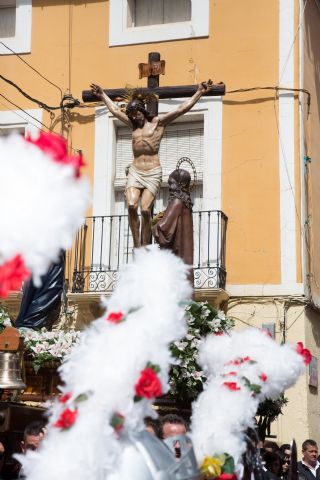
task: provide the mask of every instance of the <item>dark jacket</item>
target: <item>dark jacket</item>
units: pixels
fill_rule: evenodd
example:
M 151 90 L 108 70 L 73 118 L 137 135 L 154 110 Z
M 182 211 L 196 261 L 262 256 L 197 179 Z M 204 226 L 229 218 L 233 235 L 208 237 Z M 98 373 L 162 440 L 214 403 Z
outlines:
M 305 465 L 300 461 L 299 463 L 298 461 L 298 470 L 299 480 L 320 480 L 320 466 L 316 471 L 316 478 L 307 466 Z

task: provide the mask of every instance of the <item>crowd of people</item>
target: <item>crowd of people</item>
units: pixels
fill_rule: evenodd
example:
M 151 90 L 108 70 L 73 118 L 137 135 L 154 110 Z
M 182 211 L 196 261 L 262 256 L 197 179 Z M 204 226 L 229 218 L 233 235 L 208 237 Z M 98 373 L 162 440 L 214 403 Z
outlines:
M 273 441 L 266 441 L 261 443 L 260 448 L 260 452 L 263 468 L 263 480 L 286 480 L 288 476 L 291 462 L 291 445 L 287 443 L 280 445 Z M 145 429 L 158 438 L 166 442 L 172 437 L 188 433 L 188 423 L 184 418 L 176 414 L 168 414 L 153 420 L 150 416 L 145 418 Z M 297 464 L 297 478 L 300 480 L 320 480 L 320 467 L 317 442 L 311 439 L 306 439 L 302 445 L 301 459 Z M 26 426 L 20 446 L 20 453 L 25 453 L 29 450 L 37 451 L 46 433 L 45 423 L 41 421 L 34 421 Z M 11 463 L 9 471 L 5 468 L 5 446 L 0 442 L 0 464 L 1 474 L 0 478 L 21 479 L 26 478 L 20 464 L 16 459 Z M 174 447 L 176 458 L 180 458 L 181 454 L 179 440 L 174 439 Z
M 288 444 L 284 444 L 280 446 L 275 442 L 271 441 L 265 441 L 260 451 L 263 461 L 265 476 L 266 480 L 286 479 L 288 475 L 291 461 L 291 446 Z M 297 464 L 297 471 L 299 480 L 309 480 L 320 479 L 318 448 L 316 441 L 307 438 L 302 445 L 301 459 Z
M 46 433 L 46 423 L 43 421 L 33 421 L 26 425 L 23 433 L 23 437 L 16 453 L 26 454 L 28 450 L 37 451 Z M 26 478 L 21 465 L 18 461 L 11 457 L 11 458 L 6 457 L 6 452 L 5 445 L 0 441 L 0 479 L 22 479 Z
M 260 448 L 260 452 L 263 468 L 263 476 L 264 480 L 286 480 L 288 476 L 291 462 L 291 445 L 287 443 L 280 445 L 273 441 L 261 442 Z M 297 476 L 299 480 L 320 480 L 320 467 L 317 442 L 311 439 L 306 439 L 302 445 L 301 459 L 297 464 Z M 181 416 L 174 414 L 169 414 L 160 418 L 159 421 L 148 417 L 145 420 L 146 429 L 159 438 L 165 440 L 170 437 L 187 433 L 188 428 L 187 423 Z M 178 441 L 175 448 L 177 458 L 180 456 Z

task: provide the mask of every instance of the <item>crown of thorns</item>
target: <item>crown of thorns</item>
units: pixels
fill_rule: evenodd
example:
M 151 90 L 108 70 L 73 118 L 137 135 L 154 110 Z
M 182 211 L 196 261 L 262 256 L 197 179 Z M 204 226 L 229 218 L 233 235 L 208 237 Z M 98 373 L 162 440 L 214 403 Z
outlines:
M 126 104 L 126 113 L 129 113 L 133 111 L 140 111 L 143 113 L 147 112 L 146 104 L 153 100 L 158 100 L 158 96 L 153 93 L 145 92 L 139 88 L 133 88 L 126 85 L 124 96 L 123 94 L 123 99 Z

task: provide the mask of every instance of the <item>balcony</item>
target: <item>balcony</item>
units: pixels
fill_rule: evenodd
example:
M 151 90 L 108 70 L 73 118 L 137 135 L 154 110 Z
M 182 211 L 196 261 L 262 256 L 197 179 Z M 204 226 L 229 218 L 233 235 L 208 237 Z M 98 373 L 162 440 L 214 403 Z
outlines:
M 77 234 L 74 246 L 68 260 L 71 294 L 85 293 L 108 294 L 112 292 L 116 284 L 119 270 L 123 265 L 132 261 L 133 255 L 133 243 L 126 215 L 114 215 L 110 216 L 101 216 L 87 217 L 85 223 Z M 226 270 L 225 266 L 227 217 L 221 210 L 210 210 L 193 212 L 194 234 L 194 287 L 198 298 L 202 298 L 201 292 L 212 290 L 224 290 L 226 281 Z

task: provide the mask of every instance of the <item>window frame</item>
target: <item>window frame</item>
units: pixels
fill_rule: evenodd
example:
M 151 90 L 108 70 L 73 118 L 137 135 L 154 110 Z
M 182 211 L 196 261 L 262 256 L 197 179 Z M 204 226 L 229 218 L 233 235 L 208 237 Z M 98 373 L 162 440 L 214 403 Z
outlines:
M 167 41 L 173 40 L 188 39 L 209 36 L 209 0 L 191 0 L 191 21 L 179 22 L 137 27 L 127 27 L 128 9 L 128 0 L 109 0 L 109 46 L 115 46 Z
M 0 41 L 2 42 L 15 52 L 19 54 L 24 53 L 31 53 L 31 43 L 32 21 L 32 0 L 16 0 L 16 19 L 15 36 L 11 37 L 0 37 Z M 12 55 L 13 53 L 0 43 L 0 55 Z
M 163 159 L 161 146 L 165 143 L 166 133 L 170 132 L 174 135 L 180 131 L 187 130 L 191 131 L 202 129 L 202 134 L 199 134 L 197 147 L 201 148 L 202 154 L 201 168 L 196 161 L 195 165 L 197 172 L 197 179 L 202 185 L 203 173 L 203 163 L 204 153 L 203 149 L 204 137 L 204 121 L 203 114 L 197 114 L 193 112 L 191 114 L 187 114 L 179 118 L 166 127 L 164 135 L 160 142 L 159 155 L 162 167 L 162 187 L 168 186 L 168 175 L 175 169 L 175 165 L 178 159 L 183 156 L 188 156 L 188 154 L 177 156 L 174 162 L 170 162 L 171 169 L 168 170 L 168 167 Z M 132 160 L 132 142 L 131 138 L 132 134 L 130 127 L 126 127 L 120 122 L 115 122 L 116 130 L 116 135 L 114 175 L 114 186 L 115 190 L 124 190 L 126 183 L 126 177 L 124 174 L 120 176 L 118 174 L 118 166 L 122 165 L 124 173 L 124 164 L 120 161 L 118 165 L 117 164 L 121 155 L 117 155 L 119 129 L 122 136 L 124 131 L 130 133 L 130 141 L 127 142 L 127 147 L 130 151 L 131 158 Z M 178 141 L 178 133 L 176 136 L 176 141 Z M 170 144 L 170 138 L 166 141 Z
M 202 205 L 204 210 L 216 209 L 221 211 L 221 199 L 222 181 L 221 177 L 222 159 L 222 123 L 223 103 L 221 95 L 212 97 L 202 97 L 192 109 L 184 117 L 184 121 L 192 121 L 192 117 L 198 120 L 199 115 L 203 116 L 204 127 L 203 144 L 204 149 L 203 170 L 203 200 Z M 112 215 L 114 211 L 114 190 L 115 168 L 114 164 L 116 143 L 116 130 L 119 122 L 104 106 L 95 108 L 95 144 L 94 167 L 93 196 L 93 215 Z M 186 99 L 180 98 L 176 99 L 160 100 L 159 105 L 159 113 L 164 113 L 170 111 Z
M 29 109 L 24 112 L 17 110 L 4 110 L 0 111 L 0 127 L 3 127 L 14 130 L 16 128 L 24 128 L 26 133 L 34 134 L 41 129 L 42 113 L 42 109 Z M 28 114 L 33 116 L 34 118 L 29 117 Z M 39 125 L 35 124 L 38 120 Z

